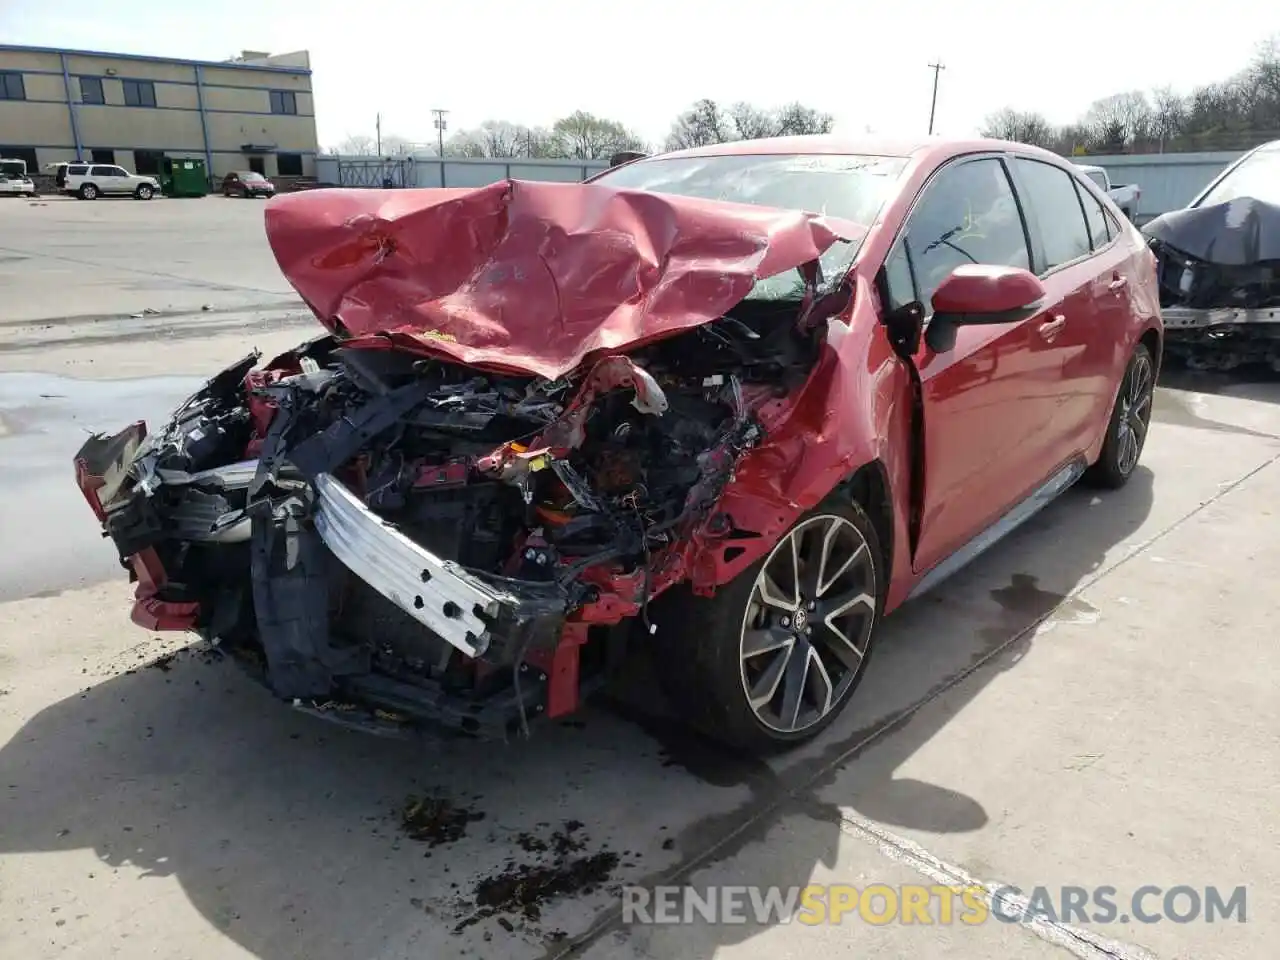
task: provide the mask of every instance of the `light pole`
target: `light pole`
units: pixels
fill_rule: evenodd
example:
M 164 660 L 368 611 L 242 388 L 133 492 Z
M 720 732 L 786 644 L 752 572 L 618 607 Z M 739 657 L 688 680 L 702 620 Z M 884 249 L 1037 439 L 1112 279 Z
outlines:
M 934 71 L 933 88 L 928 131 L 929 135 L 933 135 L 939 77 L 940 71 L 946 67 L 940 62 L 930 63 L 929 67 Z
M 434 116 L 434 126 L 437 131 L 438 149 L 438 155 L 443 158 L 443 143 L 445 130 L 447 129 L 447 122 L 444 117 L 449 111 L 445 109 L 431 109 Z

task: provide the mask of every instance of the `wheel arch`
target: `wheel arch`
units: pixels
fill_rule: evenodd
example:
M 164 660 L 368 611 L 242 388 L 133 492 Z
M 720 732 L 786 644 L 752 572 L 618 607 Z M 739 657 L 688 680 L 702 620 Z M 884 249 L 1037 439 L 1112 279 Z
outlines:
M 887 579 L 893 576 L 896 545 L 895 540 L 895 519 L 894 504 L 888 471 L 882 461 L 874 459 L 857 468 L 837 486 L 836 493 L 855 501 L 864 509 L 875 528 L 881 551 L 882 568 Z
M 1147 347 L 1152 356 L 1155 368 L 1155 375 L 1157 379 L 1162 365 L 1162 350 L 1163 342 L 1160 330 L 1155 325 L 1146 329 L 1140 337 L 1138 342 Z

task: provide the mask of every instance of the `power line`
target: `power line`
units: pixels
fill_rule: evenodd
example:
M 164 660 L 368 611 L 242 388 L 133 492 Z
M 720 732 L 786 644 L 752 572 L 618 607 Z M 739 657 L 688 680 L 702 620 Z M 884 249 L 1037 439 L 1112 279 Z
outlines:
M 946 68 L 940 61 L 928 65 L 934 71 L 933 88 L 928 131 L 929 135 L 933 134 L 939 78 L 940 71 Z

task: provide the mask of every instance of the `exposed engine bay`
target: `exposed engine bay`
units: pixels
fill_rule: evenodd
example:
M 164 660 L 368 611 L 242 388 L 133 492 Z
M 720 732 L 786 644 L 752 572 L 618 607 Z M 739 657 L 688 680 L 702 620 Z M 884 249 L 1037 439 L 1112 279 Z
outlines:
M 1280 206 L 1245 197 L 1218 204 L 1175 211 L 1153 220 L 1142 228 L 1158 261 L 1158 278 L 1168 353 L 1195 369 L 1230 370 L 1243 364 L 1265 363 L 1280 372 Z
M 393 348 L 353 347 L 329 334 L 259 366 L 256 352 L 215 377 L 152 436 L 142 424 L 86 443 L 77 457 L 78 481 L 138 586 L 134 620 L 152 629 L 190 629 L 238 654 L 280 696 L 302 708 L 392 728 L 424 721 L 503 736 L 550 708 L 554 684 L 585 681 L 595 664 L 573 662 L 571 678 L 557 658 L 567 636 L 577 645 L 634 617 L 643 626 L 648 601 L 688 575 L 683 549 L 711 529 L 713 508 L 740 459 L 763 437 L 755 409 L 800 387 L 819 356 L 823 335 L 796 323 L 797 304 L 747 300 L 718 320 L 624 354 L 607 355 L 558 380 L 488 371 Z M 752 537 L 720 523 L 715 537 Z

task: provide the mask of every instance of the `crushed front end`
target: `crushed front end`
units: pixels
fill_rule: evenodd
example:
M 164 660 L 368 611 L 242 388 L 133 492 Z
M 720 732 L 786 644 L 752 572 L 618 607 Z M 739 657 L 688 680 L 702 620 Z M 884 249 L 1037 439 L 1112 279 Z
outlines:
M 142 423 L 87 441 L 76 456 L 77 483 L 137 584 L 133 620 L 150 630 L 190 630 L 238 655 L 279 697 L 346 722 L 394 730 L 426 725 L 503 738 L 536 717 L 565 715 L 603 674 L 631 617 L 643 622 L 648 600 L 687 575 L 693 545 L 735 536 L 712 522 L 712 509 L 740 458 L 762 438 L 753 410 L 802 384 L 820 349 L 817 339 L 756 310 L 755 325 L 729 317 L 627 355 L 607 356 L 560 380 L 491 373 L 394 349 L 353 348 L 327 335 L 260 366 L 255 353 L 213 378 L 152 435 Z
M 191 630 L 240 655 L 279 697 L 330 716 L 389 729 L 428 725 L 503 738 L 536 718 L 568 714 L 616 660 L 633 621 L 647 627 L 648 601 L 686 579 L 698 593 L 714 591 L 765 550 L 796 508 L 787 491 L 767 492 L 743 531 L 730 511 L 716 510 L 744 456 L 765 451 L 767 427 L 786 417 L 825 354 L 827 320 L 851 304 L 851 284 L 823 264 L 848 266 L 858 228 L 802 213 L 572 184 L 508 182 L 474 190 L 328 191 L 275 198 L 267 210 L 267 233 L 278 263 L 330 333 L 259 366 L 256 353 L 216 376 L 153 435 L 141 424 L 87 442 L 76 457 L 77 482 L 137 584 L 133 620 L 150 629 Z M 804 416 L 773 440 L 792 450 L 812 427 Z M 832 407 L 821 390 L 807 400 L 821 425 Z
M 1153 220 L 1143 228 L 1157 260 L 1162 313 L 1166 334 L 1165 351 L 1194 369 L 1229 370 L 1247 364 L 1265 364 L 1280 372 L 1280 207 L 1246 197 L 1220 204 L 1177 211 Z

